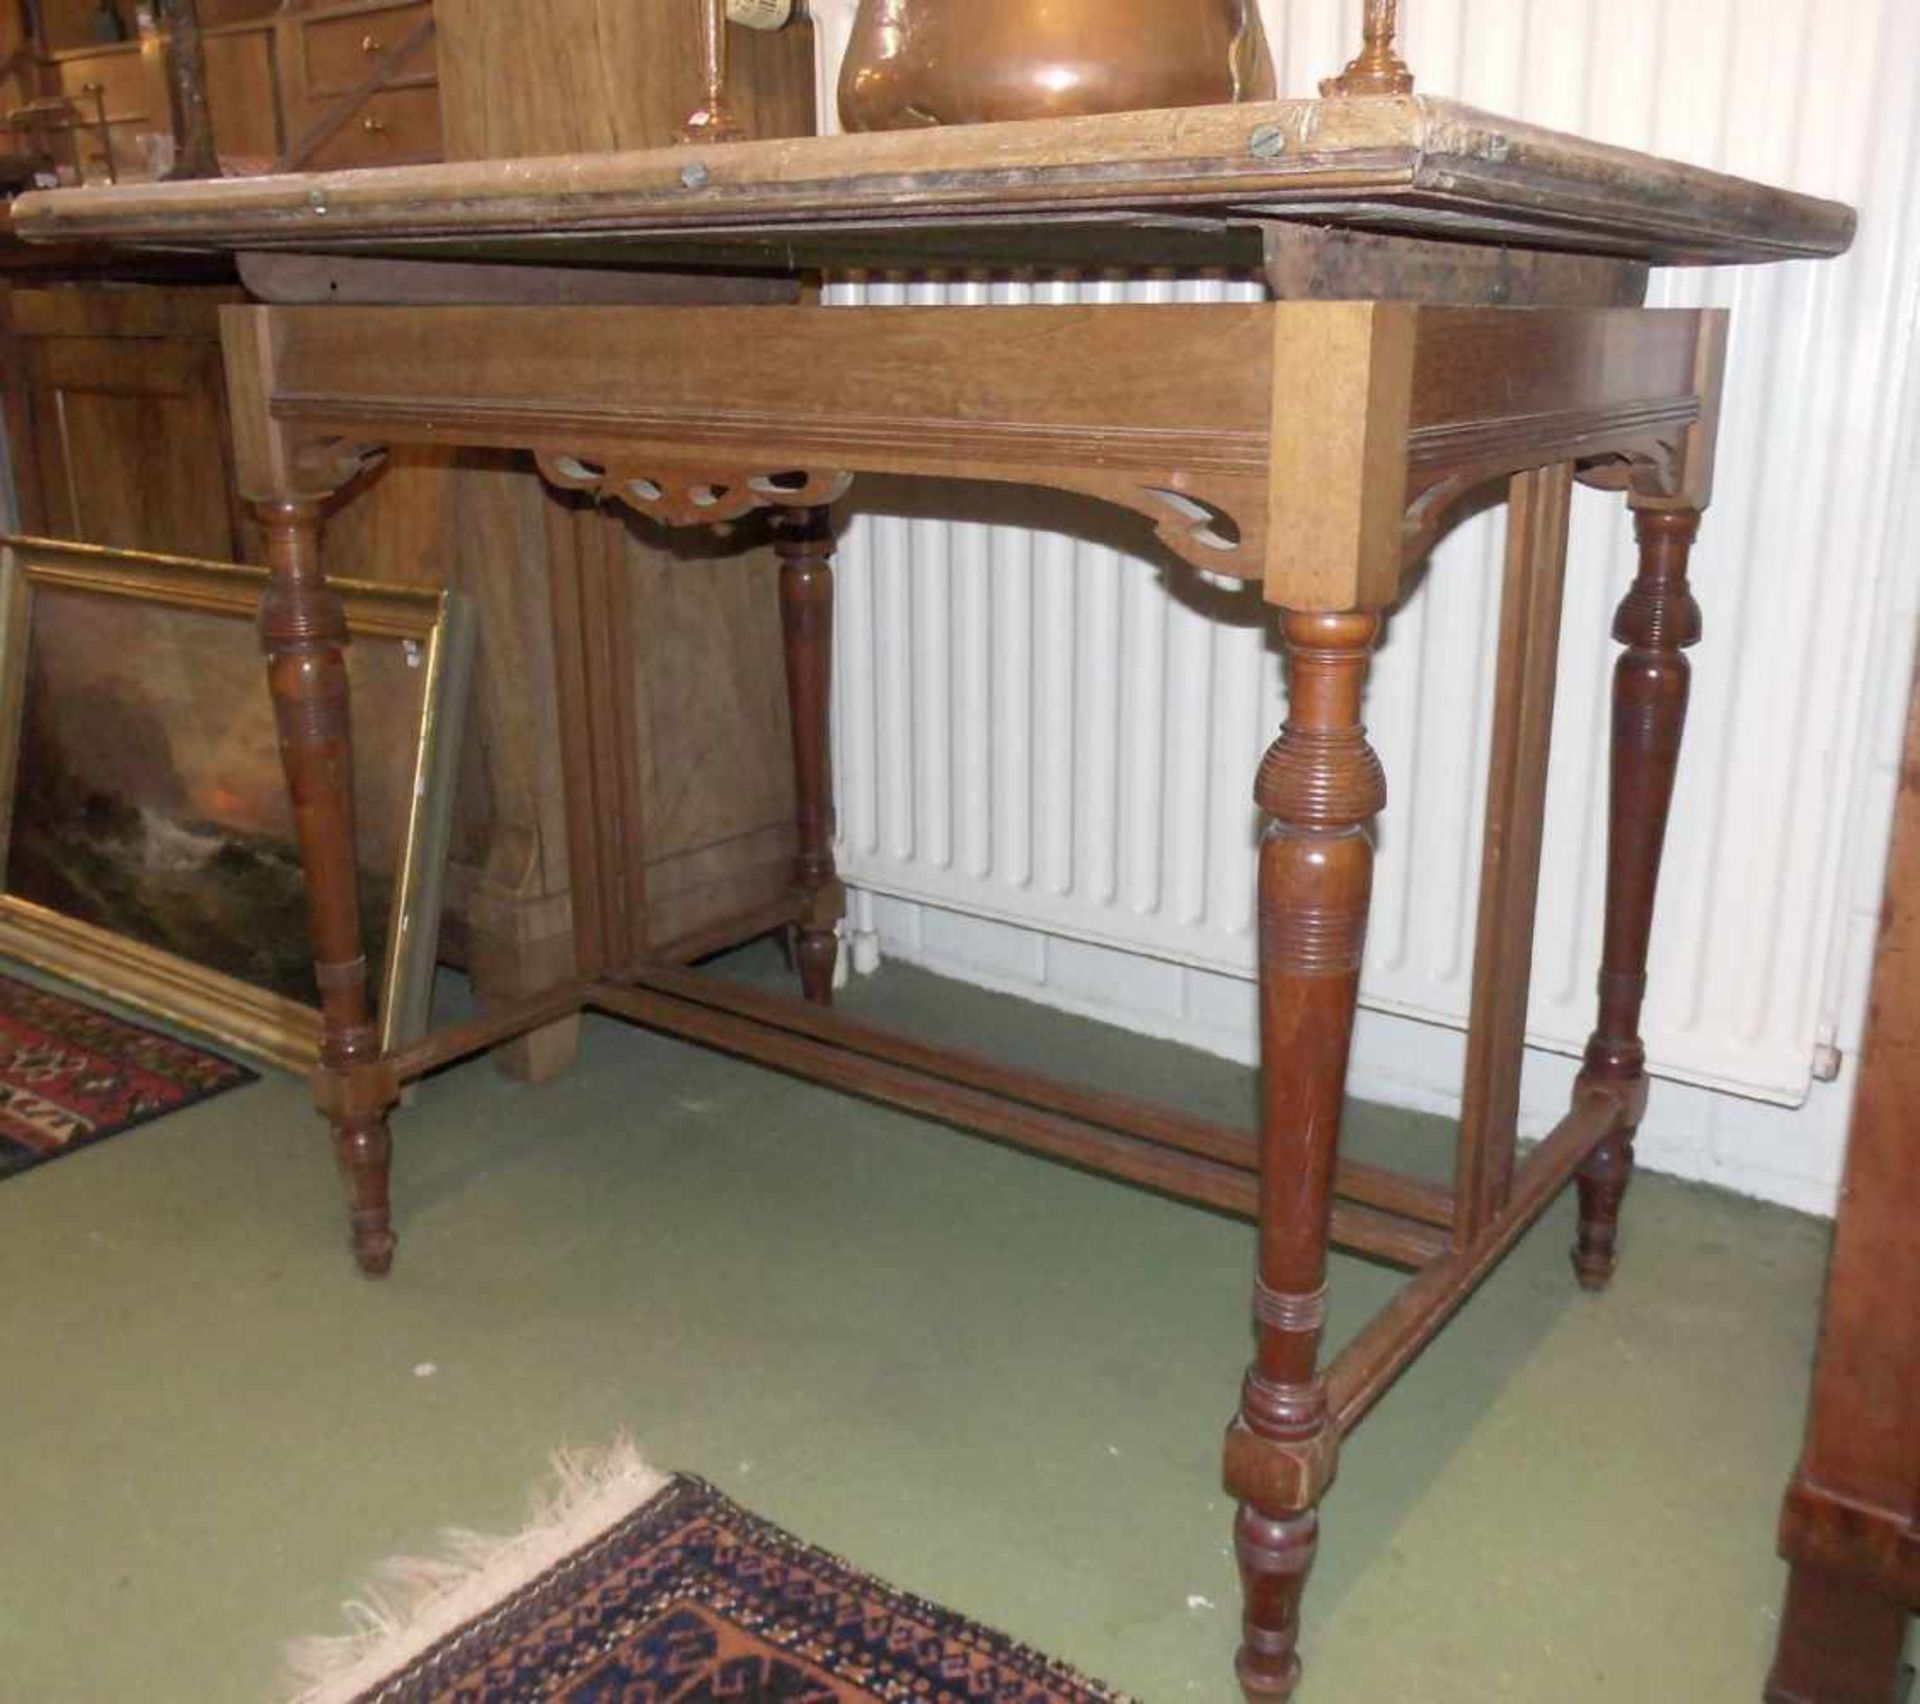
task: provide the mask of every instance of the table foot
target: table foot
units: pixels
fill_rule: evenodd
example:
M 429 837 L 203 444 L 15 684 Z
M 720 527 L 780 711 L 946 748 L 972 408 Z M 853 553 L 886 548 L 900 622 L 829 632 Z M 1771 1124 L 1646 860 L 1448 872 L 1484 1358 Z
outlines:
M 1608 1288 L 1617 1266 L 1616 1249 L 1620 1209 L 1633 1173 L 1634 1160 L 1631 1136 L 1609 1136 L 1593 1152 L 1577 1174 L 1579 1224 L 1572 1262 L 1581 1289 L 1596 1293 Z
M 386 1119 L 362 1126 L 334 1129 L 335 1153 L 347 1192 L 354 1257 L 362 1273 L 369 1277 L 385 1277 L 390 1273 L 398 1240 L 391 1227 L 390 1186 L 392 1143 Z
M 1298 1685 L 1303 1667 L 1297 1650 L 1301 1599 L 1317 1551 L 1318 1519 L 1312 1511 L 1292 1517 L 1272 1518 L 1243 1503 L 1236 1522 L 1236 1549 L 1243 1589 L 1243 1640 L 1235 1660 L 1236 1675 L 1247 1704 L 1267 1704 L 1292 1697 Z
M 837 933 L 831 929 L 817 930 L 802 928 L 795 931 L 794 955 L 805 998 L 812 1003 L 831 1007 L 839 947 Z

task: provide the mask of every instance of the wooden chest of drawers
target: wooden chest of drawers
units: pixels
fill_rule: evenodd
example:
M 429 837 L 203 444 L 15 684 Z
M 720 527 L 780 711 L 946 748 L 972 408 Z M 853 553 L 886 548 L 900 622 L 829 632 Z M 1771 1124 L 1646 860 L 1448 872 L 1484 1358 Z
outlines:
M 434 8 L 428 0 L 357 0 L 284 12 L 206 32 L 209 102 L 221 155 L 293 169 L 333 169 L 426 162 L 443 157 Z

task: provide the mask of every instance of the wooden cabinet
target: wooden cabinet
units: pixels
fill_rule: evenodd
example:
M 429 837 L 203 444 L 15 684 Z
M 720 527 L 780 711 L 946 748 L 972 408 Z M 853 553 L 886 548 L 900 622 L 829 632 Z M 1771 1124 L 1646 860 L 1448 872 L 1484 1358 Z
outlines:
M 13 416 L 15 482 L 25 530 L 107 546 L 231 559 L 247 554 L 251 528 L 237 505 L 223 448 L 227 412 L 216 314 L 221 301 L 242 299 L 239 290 L 107 285 L 12 292 L 9 305 L 19 378 L 18 406 Z
M 280 102 L 276 94 L 275 32 L 270 28 L 208 30 L 203 39 L 209 98 L 209 110 L 217 153 L 227 161 L 276 160 L 287 145 Z
M 703 97 L 701 8 L 685 0 L 354 0 L 282 5 L 269 0 L 201 0 L 208 109 L 221 159 L 252 169 L 321 169 L 653 147 L 668 144 Z M 164 47 L 155 36 L 102 45 L 89 40 L 90 10 L 44 13 L 40 78 L 45 94 L 70 98 L 84 120 L 104 105 L 115 165 L 124 176 L 148 169 L 140 137 L 171 133 L 172 119 Z M 810 135 L 815 126 L 811 27 L 803 23 L 778 32 L 732 31 L 730 98 L 748 136 Z M 106 177 L 105 147 L 83 122 L 66 146 L 86 179 Z
M 55 154 L 59 162 L 72 164 L 84 180 L 108 177 L 107 147 L 111 146 L 113 166 L 122 175 L 141 175 L 149 169 L 139 138 L 170 130 L 170 109 L 164 67 L 156 51 L 137 42 L 95 47 L 55 54 L 44 65 L 41 80 L 44 95 L 65 98 L 73 104 L 73 127 L 64 133 L 65 151 Z M 104 115 L 106 134 L 104 140 L 94 121 Z
M 281 7 L 268 0 L 239 0 L 215 9 L 201 3 L 208 110 L 217 153 L 231 167 L 254 171 L 423 163 L 442 157 L 434 8 L 430 0 L 349 0 Z M 114 169 L 121 178 L 149 176 L 160 160 L 154 143 L 173 135 L 175 124 L 166 41 L 151 29 L 127 41 L 103 44 L 72 36 L 73 19 L 48 17 L 39 57 L 24 53 L 21 96 L 56 103 L 31 144 L 51 152 L 57 165 L 93 182 L 109 176 L 108 149 L 98 118 L 103 115 Z
M 1784 1502 L 1779 1538 L 1791 1575 L 1766 1696 L 1769 1704 L 1886 1704 L 1902 1696 L 1902 1658 L 1914 1612 L 1920 1611 L 1920 1248 L 1913 1229 L 1920 1212 L 1920 679 L 1912 691 L 1871 999 L 1871 1016 L 1861 1060 L 1804 1449 Z
M 691 956 L 758 933 L 791 911 L 796 840 L 776 567 L 765 544 L 711 549 L 553 492 L 524 464 L 472 471 L 466 497 L 494 517 L 494 536 L 513 536 L 539 555 L 567 643 L 554 658 L 561 759 L 571 772 L 574 809 L 562 841 L 571 901 L 573 966 L 588 974 L 650 955 Z M 444 145 L 448 158 L 499 158 L 667 144 L 700 99 L 698 8 L 678 0 L 436 0 Z M 752 135 L 808 135 L 815 127 L 811 30 L 803 26 L 771 34 L 735 31 L 732 92 Z M 519 949 L 533 990 L 554 949 L 528 938 Z M 528 73 L 528 42 L 539 43 L 538 75 Z
M 204 33 L 210 107 L 217 145 L 222 157 L 290 169 L 338 169 L 431 161 L 443 156 L 434 6 L 427 0 L 354 0 L 348 4 L 313 5 L 275 12 Z
M 560 707 L 541 529 L 527 530 L 514 487 L 531 476 L 509 458 L 417 452 L 397 457 L 343 503 L 329 531 L 330 560 L 340 574 L 455 586 L 473 598 L 478 610 L 479 654 L 451 838 L 445 949 L 489 990 L 512 992 L 570 975 L 574 952 L 567 827 L 561 789 Z M 236 497 L 228 453 L 231 440 L 218 320 L 221 305 L 245 299 L 238 286 L 87 283 L 12 290 L 5 295 L 8 428 L 23 531 L 119 548 L 261 562 L 259 531 Z M 555 1063 L 551 1041 L 526 1057 Z
M 325 535 L 332 572 L 458 586 L 478 603 L 479 653 L 451 845 L 444 947 L 489 998 L 512 996 L 652 955 L 692 956 L 764 930 L 793 914 L 796 838 L 776 565 L 766 545 L 690 543 L 548 487 L 524 456 L 401 452 L 335 509 Z M 258 533 L 232 493 L 217 313 L 238 289 L 95 285 L 17 292 L 8 419 L 27 529 L 133 548 L 255 561 Z M 431 157 L 440 151 L 439 75 L 453 92 L 447 139 L 462 155 L 539 154 L 586 146 L 637 146 L 667 138 L 698 101 L 696 9 L 684 0 L 438 0 L 438 46 L 404 54 L 398 76 L 309 149 L 313 166 L 352 166 Z M 384 1 L 246 17 L 205 37 L 216 131 L 223 152 L 286 155 L 434 12 L 423 0 Z M 735 67 L 742 116 L 769 136 L 813 129 L 811 37 L 797 29 L 746 39 Z M 571 1024 L 515 1044 L 505 1063 L 529 1076 L 550 1074 L 571 1056 Z M 239 99 L 266 78 L 279 93 L 274 103 Z
M 541 506 L 557 630 L 572 637 L 556 660 L 572 801 L 569 849 L 581 970 L 590 974 L 652 956 L 691 958 L 786 920 L 797 845 L 776 565 L 767 546 L 736 538 L 723 547 L 666 535 L 632 517 L 524 486 L 501 497 Z
M 115 126 L 161 128 L 165 124 L 164 84 L 156 86 L 138 43 L 127 43 L 59 54 L 52 62 L 56 91 L 80 100 L 84 109 L 91 112 L 91 98 L 96 92 L 103 96 L 107 120 Z

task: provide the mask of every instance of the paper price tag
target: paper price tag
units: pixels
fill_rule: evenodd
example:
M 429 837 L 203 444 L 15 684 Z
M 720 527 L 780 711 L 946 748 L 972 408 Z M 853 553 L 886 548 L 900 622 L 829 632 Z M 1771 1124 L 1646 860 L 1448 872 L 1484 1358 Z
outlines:
M 787 24 L 793 15 L 796 0 L 727 0 L 726 11 L 730 22 L 747 27 L 767 31 L 776 30 Z

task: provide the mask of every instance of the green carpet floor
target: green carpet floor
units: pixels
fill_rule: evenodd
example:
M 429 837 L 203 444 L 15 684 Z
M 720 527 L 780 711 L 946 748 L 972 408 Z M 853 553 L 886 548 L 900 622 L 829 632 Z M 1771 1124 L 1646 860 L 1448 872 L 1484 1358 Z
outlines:
M 0 1699 L 7 1704 L 219 1704 L 270 1699 L 285 1639 L 339 1628 L 338 1602 L 386 1555 L 429 1548 L 443 1525 L 513 1529 L 552 1452 L 631 1433 L 658 1465 L 700 1472 L 764 1515 L 896 1582 L 1042 1646 L 1148 1701 L 1230 1700 L 1237 1597 L 1217 1451 L 1248 1348 L 1249 1228 L 640 1032 L 591 1020 L 579 1068 L 545 1090 L 504 1083 L 484 1061 L 434 1079 L 398 1121 L 399 1267 L 382 1286 L 353 1275 L 332 1166 L 300 1083 L 280 1075 L 0 1186 Z M 1783 1577 L 1771 1531 L 1798 1442 L 1827 1230 L 1808 1218 L 1646 1176 L 1629 1201 L 1624 1268 L 1609 1297 L 1583 1297 L 1566 1267 L 1571 1206 L 1559 1203 L 1353 1439 L 1331 1497 L 1307 1612 L 1304 1701 L 1752 1703 L 1767 1665 Z M 1247 1115 L 1249 1075 L 1203 1057 L 892 967 L 851 991 L 850 1008 L 1216 1114 Z M 1440 1163 L 1444 1131 L 1430 1119 L 1356 1107 L 1352 1151 Z M 1393 1275 L 1344 1259 L 1334 1275 L 1336 1337 L 1390 1293 Z M 769 976 L 766 955 L 734 963 L 736 974 Z

